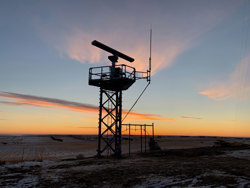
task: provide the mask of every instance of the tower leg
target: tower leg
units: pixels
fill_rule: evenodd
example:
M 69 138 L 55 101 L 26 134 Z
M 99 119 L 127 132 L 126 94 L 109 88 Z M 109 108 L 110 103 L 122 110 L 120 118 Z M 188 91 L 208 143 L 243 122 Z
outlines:
M 116 152 L 115 153 L 116 157 L 120 158 L 121 156 L 121 138 L 122 122 L 122 91 L 117 91 L 116 94 L 116 103 L 117 101 L 116 106 L 116 131 L 115 148 Z
M 100 99 L 99 104 L 99 118 L 98 133 L 98 146 L 97 153 L 97 157 L 101 157 L 101 138 L 102 140 L 101 136 L 102 137 L 101 133 L 102 127 L 102 107 L 103 103 L 102 102 L 103 94 L 103 90 L 104 89 L 100 88 L 100 96 L 99 101 Z
M 121 140 L 122 118 L 122 91 L 111 91 L 105 90 L 101 88 L 100 91 L 99 115 L 99 120 L 98 139 L 98 143 L 97 156 L 100 157 L 102 153 L 108 150 L 114 153 L 117 158 L 121 157 Z

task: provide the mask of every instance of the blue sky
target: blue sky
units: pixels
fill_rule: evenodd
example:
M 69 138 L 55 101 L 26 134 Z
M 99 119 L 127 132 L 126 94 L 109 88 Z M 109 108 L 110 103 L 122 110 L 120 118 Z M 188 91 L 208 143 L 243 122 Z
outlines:
M 149 52 L 149 30 L 151 23 L 153 30 L 153 76 L 151 85 L 134 110 L 136 112 L 155 115 L 166 118 L 174 119 L 177 121 L 155 120 L 161 130 L 166 134 L 213 135 L 226 135 L 222 130 L 229 126 L 228 135 L 250 136 L 249 126 L 250 122 L 249 113 L 250 109 L 249 61 L 250 29 L 249 22 L 250 2 L 246 0 L 222 0 L 200 1 L 196 0 L 158 1 L 31 1 L 24 1 L 1 1 L 0 5 L 0 92 L 6 92 L 58 99 L 94 105 L 98 106 L 98 88 L 88 86 L 88 69 L 93 66 L 107 65 L 107 54 L 91 45 L 92 40 L 99 40 L 135 58 L 133 65 L 139 70 L 146 70 Z M 9 105 L 2 103 L 0 109 L 3 129 L 2 133 L 12 133 L 7 131 L 8 127 L 12 127 L 12 132 L 25 132 L 24 122 L 28 121 L 29 126 L 36 124 L 37 120 L 30 118 L 29 114 L 40 116 L 45 123 L 57 121 L 56 126 L 63 127 L 66 120 L 59 117 L 55 121 L 55 114 L 70 114 L 69 121 L 74 119 L 76 128 L 78 124 L 97 126 L 95 122 L 90 122 L 83 120 L 89 116 L 97 119 L 98 114 L 83 115 L 83 119 L 79 119 L 82 114 L 58 107 L 46 109 L 27 106 Z M 144 81 L 139 81 L 128 90 L 124 92 L 124 109 L 129 109 L 132 104 L 146 84 Z M 16 131 L 17 122 L 12 121 L 21 117 L 16 114 L 27 114 L 26 119 L 20 119 L 21 124 Z M 17 102 L 18 100 L 2 95 L 1 101 Z

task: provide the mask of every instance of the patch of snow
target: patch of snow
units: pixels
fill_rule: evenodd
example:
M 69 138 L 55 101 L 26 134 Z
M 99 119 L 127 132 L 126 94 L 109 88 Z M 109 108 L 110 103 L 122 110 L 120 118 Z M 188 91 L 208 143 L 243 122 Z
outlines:
M 134 186 L 134 187 L 138 188 L 155 187 L 161 187 L 172 186 L 176 186 L 184 183 L 191 182 L 192 182 L 192 179 L 185 179 L 178 177 L 167 177 L 151 175 L 152 176 L 146 177 L 146 181 L 143 184 Z
M 236 179 L 237 183 L 236 185 L 230 185 L 233 187 L 237 187 L 242 188 L 250 186 L 250 181 L 245 178 L 246 177 L 241 177 L 230 175 L 220 171 L 214 170 L 215 171 L 205 173 L 195 177 L 191 179 L 192 178 L 188 178 L 175 176 L 166 177 L 162 176 L 151 175 L 146 177 L 146 176 L 140 178 L 147 179 L 141 185 L 137 185 L 133 187 L 139 188 L 158 187 L 178 187 L 183 186 L 184 183 L 186 187 L 197 187 L 197 183 L 202 183 L 201 177 L 202 178 L 203 178 L 207 176 L 216 176 L 220 177 L 222 176 L 227 177 L 231 177 Z M 198 186 L 204 188 L 217 187 L 219 186 L 214 185 L 210 184 L 212 185 L 202 186 Z M 220 186 L 218 187 L 225 188 L 225 186 L 224 186 Z
M 235 151 L 230 151 L 226 153 L 226 156 L 231 156 L 232 157 L 244 159 L 250 160 L 250 150 L 237 150 Z
M 17 186 L 15 186 L 19 188 L 28 187 L 35 187 L 38 183 L 38 177 L 36 176 L 28 176 L 26 177 L 25 177 L 19 181 Z

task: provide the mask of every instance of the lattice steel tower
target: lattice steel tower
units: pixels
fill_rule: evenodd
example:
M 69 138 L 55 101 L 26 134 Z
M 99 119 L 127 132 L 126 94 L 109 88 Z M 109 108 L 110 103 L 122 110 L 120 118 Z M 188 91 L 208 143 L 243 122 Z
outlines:
M 150 80 L 150 71 L 144 72 L 136 72 L 135 68 L 124 64 L 116 64 L 118 61 L 118 57 L 130 62 L 134 62 L 134 59 L 95 40 L 91 44 L 102 49 L 112 54 L 112 55 L 107 57 L 113 65 L 109 66 L 93 67 L 89 69 L 89 85 L 95 86 L 100 88 L 99 111 L 98 143 L 97 156 L 100 157 L 102 153 L 106 151 L 110 151 L 114 153 L 117 158 L 121 157 L 121 153 L 122 117 L 122 91 L 127 89 L 138 79 L 144 79 Z

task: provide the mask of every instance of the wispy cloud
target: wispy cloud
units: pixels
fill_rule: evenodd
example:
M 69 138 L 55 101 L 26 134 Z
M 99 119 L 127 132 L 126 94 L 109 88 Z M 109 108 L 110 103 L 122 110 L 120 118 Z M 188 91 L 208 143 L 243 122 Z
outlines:
M 78 127 L 76 128 L 87 129 L 97 129 L 99 127 L 86 127 L 82 126 L 84 127 Z
M 6 111 L 5 116 L 9 118 L 7 119 L 23 118 L 27 119 L 34 118 L 43 118 L 46 116 L 42 115 L 35 114 L 21 113 L 17 113 L 7 112 Z
M 81 117 L 80 116 L 79 120 L 87 122 L 92 122 L 97 123 L 98 122 L 98 118 L 97 117 L 95 118 Z
M 199 37 L 216 26 L 237 10 L 243 1 L 221 0 L 222 1 L 213 0 L 207 1 L 192 0 L 188 1 L 166 1 L 159 3 L 155 1 L 143 1 L 143 6 L 141 1 L 125 1 L 122 3 L 114 1 L 108 7 L 106 2 L 99 2 L 98 6 L 93 2 L 81 4 L 81 2 L 70 6 L 64 3 L 54 6 L 53 9 L 49 10 L 51 19 L 44 22 L 42 18 L 37 17 L 35 24 L 37 31 L 43 38 L 43 39 L 56 48 L 62 57 L 68 57 L 81 63 L 100 64 L 107 62 L 107 54 L 98 48 L 91 46 L 91 41 L 96 39 L 136 59 L 133 65 L 139 70 L 146 70 L 147 66 L 149 50 L 149 38 L 148 34 L 150 22 L 153 24 L 153 54 L 152 58 L 153 62 L 152 71 L 154 73 L 172 64 L 178 56 L 188 49 L 199 43 Z M 93 13 L 92 9 L 87 7 L 94 7 L 95 13 Z M 71 10 L 74 5 L 74 11 Z M 120 9 L 121 5 L 124 8 Z
M 60 53 L 65 55 L 81 63 L 102 64 L 106 65 L 105 61 L 108 62 L 107 55 L 101 50 L 91 45 L 91 41 L 97 37 L 95 35 L 86 33 L 84 30 L 76 29 L 71 31 L 71 35 L 65 36 L 66 40 L 64 45 L 57 48 Z M 148 64 L 148 53 L 149 47 L 147 43 L 147 37 L 143 41 L 140 36 L 128 36 L 134 38 L 133 43 L 129 43 L 113 36 L 105 36 L 101 33 L 97 34 L 100 41 L 121 51 L 136 59 L 133 65 L 137 70 L 142 71 L 146 71 Z M 188 48 L 188 42 L 186 41 L 169 40 L 164 42 L 167 44 L 160 42 L 154 47 L 152 72 L 154 73 L 161 68 L 171 65 L 174 61 L 178 55 Z M 120 59 L 122 63 L 132 65 L 121 59 Z M 123 31 L 119 31 L 121 35 L 127 35 Z
M 1 101 L 0 104 L 9 105 L 21 106 L 25 106 L 43 108 L 56 108 L 54 107 L 61 108 L 65 108 L 69 110 L 81 112 L 98 112 L 99 108 L 96 106 L 90 104 L 74 102 L 70 101 L 52 98 L 34 96 L 8 92 L 0 92 L 0 97 L 10 99 L 15 101 L 13 102 L 9 102 Z M 164 121 L 177 121 L 177 119 L 167 118 L 152 114 L 146 114 L 134 112 L 130 112 L 130 115 L 135 119 L 155 120 Z M 122 112 L 127 113 L 126 109 Z M 64 115 L 63 115 L 64 118 L 68 118 Z M 62 117 L 62 115 L 59 116 Z
M 153 120 L 168 121 L 172 121 L 174 122 L 179 120 L 174 118 L 170 118 L 162 117 L 157 115 L 151 114 L 143 114 L 134 112 L 130 112 L 130 115 L 133 116 L 133 119 L 138 119 Z
M 237 64 L 237 66 L 234 71 L 229 77 L 228 81 L 227 81 L 223 83 L 217 84 L 213 86 L 212 87 L 199 92 L 201 95 L 205 95 L 210 98 L 216 100 L 224 100 L 230 98 L 244 99 L 248 99 L 250 96 L 250 78 L 249 74 L 250 62 L 250 56 L 246 56 L 242 61 Z
M 0 101 L 0 104 L 8 105 L 13 106 L 28 106 L 39 107 L 43 107 L 45 106 L 32 104 L 27 103 L 15 102 L 4 101 Z M 0 95 L 1 97 L 1 93 Z
M 197 117 L 183 116 L 181 116 L 181 118 L 185 119 L 189 119 L 200 120 L 204 118 Z
M 74 126 L 65 126 L 63 127 L 68 128 L 73 129 L 71 128 L 80 129 L 96 129 L 99 127 L 93 126 L 95 127 L 85 126 L 78 126 L 80 127 Z
M 19 94 L 18 93 L 2 92 L 1 94 L 0 92 L 0 97 L 2 97 L 14 100 L 16 102 L 5 102 L 1 104 L 3 104 L 20 106 L 24 106 L 24 105 L 36 107 L 60 107 L 69 109 L 75 111 L 92 111 L 96 112 L 98 108 L 95 106 L 88 104 L 80 103 L 69 101 L 51 98 L 41 97 L 29 95 Z
M 56 116 L 60 118 L 67 119 L 71 117 L 70 115 L 66 114 L 56 114 Z

